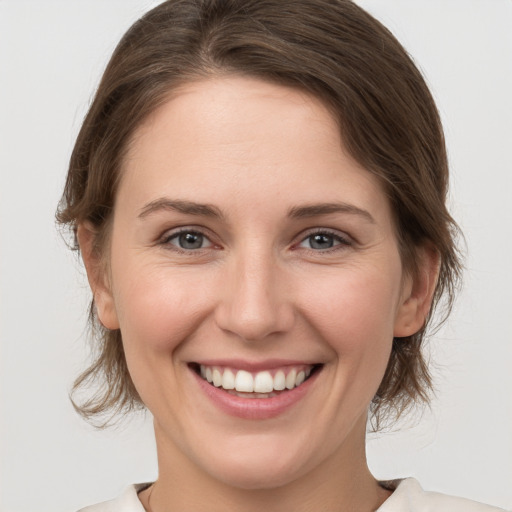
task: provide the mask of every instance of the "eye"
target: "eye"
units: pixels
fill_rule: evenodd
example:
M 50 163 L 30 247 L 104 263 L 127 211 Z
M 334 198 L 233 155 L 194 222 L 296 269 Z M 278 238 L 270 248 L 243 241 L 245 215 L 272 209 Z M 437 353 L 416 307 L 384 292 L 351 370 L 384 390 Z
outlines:
M 298 246 L 303 248 L 310 249 L 317 251 L 328 250 L 340 245 L 346 246 L 351 245 L 347 239 L 338 234 L 325 231 L 320 231 L 308 235 L 307 237 L 302 240 Z
M 207 248 L 213 245 L 211 241 L 201 232 L 192 230 L 183 230 L 179 232 L 171 234 L 163 239 L 163 244 L 169 244 L 183 250 L 189 251 Z

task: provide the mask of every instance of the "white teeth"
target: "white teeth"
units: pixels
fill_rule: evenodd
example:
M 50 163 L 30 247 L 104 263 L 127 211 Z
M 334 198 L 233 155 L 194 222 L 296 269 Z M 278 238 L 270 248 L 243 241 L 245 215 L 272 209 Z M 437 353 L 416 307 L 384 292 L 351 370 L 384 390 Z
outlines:
M 295 387 L 296 377 L 296 370 L 294 369 L 292 369 L 288 375 L 286 377 L 286 388 L 289 389 L 289 390 L 294 388 Z
M 267 370 L 263 372 L 258 372 L 255 377 L 254 382 L 254 391 L 258 393 L 268 393 L 274 390 L 274 381 L 271 375 Z
M 273 391 L 282 391 L 286 389 L 290 390 L 302 384 L 311 373 L 313 367 L 301 368 L 291 368 L 287 374 L 282 370 L 278 370 L 273 377 L 270 371 L 263 371 L 253 374 L 244 370 L 240 370 L 236 372 L 227 368 L 211 367 L 200 365 L 199 372 L 202 378 L 217 387 L 221 387 L 226 390 L 232 390 L 233 393 L 242 396 L 249 396 L 244 394 L 250 393 L 252 398 L 268 398 L 276 395 Z
M 231 370 L 227 369 L 224 372 L 222 380 L 222 385 L 223 389 L 228 390 L 236 389 L 235 388 L 235 376 L 234 374 Z
M 283 371 L 280 370 L 275 374 L 274 379 L 274 389 L 280 391 L 280 390 L 284 390 L 286 387 L 286 382 L 285 375 Z
M 223 381 L 223 377 L 221 373 L 218 369 L 214 369 L 212 373 L 212 378 L 214 386 L 219 387 L 221 386 Z
M 235 382 L 235 389 L 240 392 L 254 392 L 254 380 L 252 376 L 249 372 L 243 370 L 239 370 L 236 375 Z

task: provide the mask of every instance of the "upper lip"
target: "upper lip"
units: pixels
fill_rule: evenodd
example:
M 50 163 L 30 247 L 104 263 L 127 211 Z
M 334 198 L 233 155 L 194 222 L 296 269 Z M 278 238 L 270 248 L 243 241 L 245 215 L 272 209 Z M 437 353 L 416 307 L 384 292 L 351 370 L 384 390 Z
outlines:
M 217 358 L 215 359 L 203 359 L 192 362 L 199 365 L 214 367 L 224 367 L 235 368 L 241 370 L 245 370 L 249 372 L 256 372 L 275 369 L 290 366 L 311 366 L 321 364 L 319 361 L 315 361 L 291 359 L 270 359 L 258 361 L 250 361 L 243 359 L 226 358 L 226 359 Z

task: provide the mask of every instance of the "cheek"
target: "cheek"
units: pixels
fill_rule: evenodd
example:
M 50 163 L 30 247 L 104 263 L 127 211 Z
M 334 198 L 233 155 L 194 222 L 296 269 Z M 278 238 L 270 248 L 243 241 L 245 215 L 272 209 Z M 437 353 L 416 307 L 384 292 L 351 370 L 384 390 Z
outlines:
M 321 281 L 316 281 L 315 286 L 309 285 L 304 310 L 308 320 L 337 354 L 341 365 L 351 363 L 353 367 L 363 363 L 378 367 L 385 366 L 391 349 L 399 290 L 396 280 L 389 278 L 395 273 L 386 271 L 367 272 L 357 269 L 340 271 L 337 276 Z
M 202 320 L 208 307 L 206 297 L 201 291 L 205 284 L 200 288 L 194 276 L 187 274 L 171 273 L 165 269 L 146 272 L 140 268 L 136 278 L 124 282 L 122 287 L 117 289 L 116 303 L 124 342 L 127 348 L 135 345 L 139 346 L 139 350 L 166 351 L 173 350 Z
M 183 341 L 191 337 L 208 314 L 209 303 L 199 287 L 198 279 L 189 273 L 172 272 L 167 268 L 160 268 L 141 265 L 131 268 L 129 273 L 123 273 L 123 280 L 118 280 L 115 290 L 115 299 L 128 369 L 134 384 L 144 404 L 152 411 L 165 410 L 168 395 L 180 397 L 184 394 L 179 388 L 175 376 L 184 370 L 179 364 L 179 358 L 175 356 Z M 175 405 L 179 410 L 182 406 L 181 399 L 177 399 Z
M 368 407 L 375 395 L 385 373 L 392 347 L 394 321 L 396 314 L 396 306 L 400 289 L 399 283 L 400 275 L 393 272 L 393 267 L 382 267 L 371 271 L 366 267 L 340 269 L 335 274 L 318 279 L 303 288 L 304 298 L 303 315 L 309 326 L 330 348 L 332 356 L 325 369 L 330 391 L 322 407 L 323 414 L 329 424 L 334 425 L 332 439 L 332 443 L 338 443 L 340 438 L 337 433 L 349 431 L 358 419 L 367 413 Z

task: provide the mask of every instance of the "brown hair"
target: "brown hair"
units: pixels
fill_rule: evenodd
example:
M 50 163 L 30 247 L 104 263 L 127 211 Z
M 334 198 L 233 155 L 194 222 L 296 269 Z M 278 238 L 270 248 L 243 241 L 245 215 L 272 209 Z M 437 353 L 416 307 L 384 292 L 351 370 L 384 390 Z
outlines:
M 432 246 L 440 255 L 440 273 L 434 297 L 434 308 L 444 294 L 448 313 L 461 270 L 454 239 L 457 229 L 445 206 L 448 181 L 448 167 L 442 127 L 435 104 L 422 76 L 402 46 L 385 27 L 350 0 L 185 0 L 169 0 L 150 11 L 132 26 L 119 43 L 107 67 L 78 137 L 71 157 L 65 190 L 57 213 L 57 220 L 75 230 L 80 223 L 88 221 L 97 229 L 99 250 L 104 249 L 124 152 L 134 131 L 150 113 L 165 101 L 171 91 L 181 84 L 204 77 L 226 74 L 242 74 L 302 89 L 322 99 L 337 119 L 348 151 L 366 169 L 380 178 L 392 207 L 403 264 L 411 274 L 417 270 L 417 248 L 425 244 Z M 86 418 L 93 419 L 107 411 L 112 414 L 142 405 L 126 367 L 120 330 L 108 331 L 97 322 L 92 302 L 90 319 L 97 332 L 97 356 L 94 362 L 74 383 L 74 392 L 99 378 L 102 384 L 91 397 L 75 407 Z M 421 348 L 430 315 L 422 331 L 406 338 L 395 339 L 385 376 L 371 405 L 376 422 L 392 409 L 399 414 L 412 402 L 428 401 L 431 379 Z

